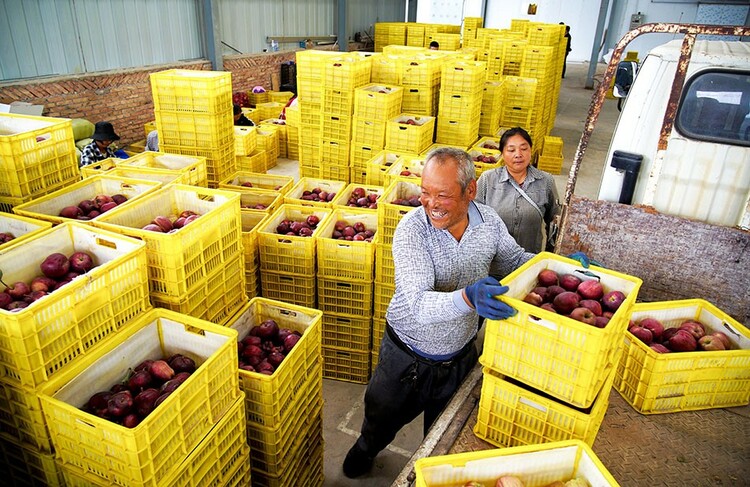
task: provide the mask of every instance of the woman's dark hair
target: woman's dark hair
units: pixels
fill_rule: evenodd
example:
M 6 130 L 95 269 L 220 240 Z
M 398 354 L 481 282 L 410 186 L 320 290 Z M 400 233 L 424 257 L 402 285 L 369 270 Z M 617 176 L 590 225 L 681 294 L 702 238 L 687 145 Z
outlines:
M 524 129 L 520 127 L 515 127 L 505 131 L 502 135 L 499 142 L 500 151 L 502 152 L 509 138 L 515 135 L 521 135 L 528 143 L 530 148 L 533 147 L 532 139 L 529 133 Z
M 237 115 L 241 113 L 242 113 L 242 111 L 241 106 L 237 104 L 233 104 L 233 115 Z

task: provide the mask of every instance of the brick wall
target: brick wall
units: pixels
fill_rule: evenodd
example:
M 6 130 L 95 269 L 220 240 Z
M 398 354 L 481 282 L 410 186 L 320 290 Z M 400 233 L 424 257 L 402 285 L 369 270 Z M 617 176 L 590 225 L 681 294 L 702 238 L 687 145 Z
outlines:
M 144 123 L 154 120 L 153 105 L 149 74 L 166 69 L 185 69 L 208 70 L 212 68 L 208 61 L 190 62 L 111 71 L 90 74 L 65 76 L 8 83 L 0 83 L 0 103 L 9 103 L 13 101 L 22 101 L 45 106 L 43 116 L 70 118 L 85 118 L 93 123 L 103 120 L 111 121 L 122 140 L 118 143 L 121 147 L 144 138 Z M 233 91 L 247 91 L 258 85 L 271 89 L 271 78 L 274 73 L 279 77 L 281 63 L 295 60 L 295 51 L 286 51 L 251 55 L 228 56 L 224 60 L 224 69 L 232 73 Z

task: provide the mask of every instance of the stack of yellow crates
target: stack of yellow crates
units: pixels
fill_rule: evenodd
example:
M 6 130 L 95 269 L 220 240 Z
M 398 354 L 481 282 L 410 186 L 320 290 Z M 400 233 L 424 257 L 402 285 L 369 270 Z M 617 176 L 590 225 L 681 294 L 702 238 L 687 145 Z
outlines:
M 239 385 L 244 394 L 245 417 L 243 422 L 247 431 L 247 441 L 250 445 L 253 485 L 276 486 L 321 486 L 323 482 L 322 391 L 321 342 L 321 321 L 322 313 L 318 310 L 264 298 L 254 298 L 229 326 L 237 331 L 240 341 L 248 339 L 252 328 L 267 320 L 274 320 L 280 329 L 287 329 L 302 336 L 271 375 L 267 375 L 243 369 L 239 369 Z
M 352 116 L 354 109 L 354 98 L 356 89 L 369 83 L 371 72 L 371 58 L 356 53 L 351 53 L 327 59 L 324 66 L 324 87 L 322 109 L 320 120 L 321 133 L 320 150 L 320 178 L 349 182 L 350 176 L 350 154 L 352 142 Z
M 440 33 L 455 34 L 460 34 L 461 30 L 460 25 L 442 24 L 425 24 L 425 46 L 428 46 L 431 41 L 436 40 L 435 35 Z M 440 50 L 446 50 L 441 43 Z
M 502 81 L 488 81 L 484 84 L 481 109 L 481 117 L 479 127 L 479 136 L 494 136 L 499 128 L 502 114 L 502 108 L 504 101 L 504 89 Z
M 355 90 L 353 127 L 351 146 L 351 165 L 350 182 L 363 184 L 367 182 L 367 162 L 385 147 L 386 124 L 388 120 L 398 115 L 401 111 L 403 88 L 397 86 L 372 83 L 359 88 Z
M 80 180 L 79 163 L 76 152 L 71 120 L 46 117 L 38 117 L 9 114 L 0 114 L 0 158 L 3 162 L 0 172 L 0 210 L 11 213 L 13 207 L 62 188 L 73 182 Z
M 376 210 L 347 207 L 339 207 L 334 209 L 330 218 L 317 235 L 317 261 L 318 307 L 323 313 L 323 376 L 327 378 L 365 384 L 369 380 L 372 313 L 373 279 L 375 263 L 375 240 L 341 240 L 336 238 L 349 233 L 370 231 L 376 239 L 378 219 Z
M 286 108 L 287 144 L 287 158 L 294 160 L 299 160 L 300 157 L 299 152 L 299 137 L 300 115 L 299 105 L 295 104 Z
M 436 143 L 464 146 L 469 146 L 478 139 L 480 119 L 486 74 L 486 63 L 479 61 L 470 62 L 458 61 L 450 61 L 443 64 L 436 138 Z
M 474 46 L 472 41 L 476 39 L 477 35 L 477 30 L 483 27 L 483 17 L 465 17 L 463 20 L 463 26 L 462 39 L 463 45 L 469 47 Z
M 407 35 L 407 23 L 401 22 L 379 22 L 375 24 L 375 47 L 374 45 L 375 52 L 382 52 L 384 47 L 388 45 L 406 45 Z
M 301 177 L 320 177 L 320 153 L 321 131 L 320 123 L 325 60 L 340 53 L 329 51 L 305 50 L 296 52 L 299 119 L 299 169 Z
M 562 172 L 563 156 L 563 141 L 561 137 L 545 136 L 543 140 L 543 146 L 537 162 L 537 167 L 542 170 L 551 174 L 559 174 Z
M 534 108 L 535 107 L 537 80 L 532 78 L 525 78 L 514 76 L 505 76 L 503 84 L 504 88 L 504 101 L 500 121 L 500 125 L 506 127 L 522 127 L 531 133 Z
M 288 158 L 288 132 L 286 122 L 285 120 L 277 118 L 272 118 L 261 121 L 260 128 L 261 132 L 268 130 L 275 132 L 277 145 L 276 144 L 277 157 Z M 275 160 L 267 167 L 273 167 L 277 164 Z
M 640 279 L 601 268 L 590 268 L 605 294 L 614 291 L 622 292 L 624 299 L 603 328 L 551 312 L 522 301 L 523 297 L 538 284 L 538 276 L 542 270 L 553 271 L 560 277 L 575 273 L 581 269 L 578 262 L 550 253 L 542 252 L 505 278 L 502 283 L 510 287 L 503 300 L 519 311 L 515 316 L 500 323 L 490 321 L 487 325 L 482 355 L 479 360 L 484 367 L 483 382 L 476 425 L 474 431 L 477 436 L 499 447 L 509 447 L 565 440 L 580 440 L 591 446 L 603 421 L 620 358 L 631 311 L 642 283 Z M 550 334 L 550 326 L 554 326 L 558 333 Z
M 150 74 L 157 128 L 160 139 L 160 148 L 163 152 L 205 157 L 207 161 L 208 186 L 216 188 L 219 182 L 236 171 L 234 144 L 233 115 L 231 73 L 225 72 L 172 69 Z
M 431 56 L 426 52 L 421 54 L 408 56 L 402 56 L 401 67 L 401 84 L 404 89 L 402 104 L 402 112 L 430 116 L 436 116 L 439 99 L 442 57 Z
M 420 23 L 415 23 L 411 22 L 406 25 L 407 33 L 406 45 L 416 47 L 425 47 L 425 25 Z

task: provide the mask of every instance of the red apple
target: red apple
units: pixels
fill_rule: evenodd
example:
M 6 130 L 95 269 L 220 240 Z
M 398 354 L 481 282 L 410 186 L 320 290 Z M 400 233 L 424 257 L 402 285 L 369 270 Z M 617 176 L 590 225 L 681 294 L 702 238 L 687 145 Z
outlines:
M 663 345 L 658 343 L 653 343 L 648 346 L 657 353 L 670 353 L 671 351 L 670 349 Z
M 625 295 L 620 291 L 610 291 L 604 295 L 602 299 L 602 303 L 604 307 L 613 312 L 617 310 L 621 305 L 625 299 Z
M 662 342 L 662 336 L 664 331 L 664 327 L 660 321 L 656 319 L 652 318 L 644 318 L 638 322 L 638 325 L 651 331 L 653 335 L 653 340 L 656 342 Z
M 593 312 L 595 316 L 602 316 L 602 308 L 600 302 L 593 299 L 584 299 L 580 301 L 579 306 L 581 306 L 589 309 Z M 590 282 L 589 280 L 584 282 Z
M 583 307 L 577 307 L 570 312 L 570 318 L 592 325 L 596 324 L 595 323 L 596 316 L 589 308 Z
M 552 286 L 557 286 L 559 283 L 559 275 L 554 270 L 548 269 L 544 269 L 538 273 L 537 277 L 539 286 L 543 286 L 547 287 Z
M 561 314 L 567 314 L 574 310 L 579 305 L 580 299 L 579 295 L 574 292 L 566 291 L 559 294 L 555 297 L 553 301 L 553 305 L 557 311 Z
M 698 340 L 705 335 L 705 330 L 702 324 L 693 320 L 689 320 L 682 323 L 679 328 L 680 329 L 688 331 L 696 340 Z
M 684 352 L 695 351 L 697 347 L 697 342 L 694 336 L 689 332 L 683 329 L 679 329 L 668 341 L 668 346 L 672 351 L 679 352 Z
M 528 293 L 523 299 L 523 301 L 531 304 L 535 306 L 541 306 L 543 302 L 543 298 L 538 294 L 532 291 L 533 292 Z
M 586 280 L 581 282 L 576 291 L 585 299 L 598 300 L 603 297 L 603 288 L 600 282 L 596 280 Z
M 712 336 L 718 338 L 723 344 L 725 349 L 727 350 L 731 349 L 731 342 L 728 337 L 725 333 L 718 331 L 710 334 L 709 336 Z
M 560 286 L 564 288 L 565 290 L 570 291 L 576 291 L 578 287 L 581 283 L 581 279 L 576 276 L 572 274 L 564 274 L 560 279 Z
M 603 316 L 596 316 L 596 318 L 594 324 L 597 328 L 605 328 L 611 319 Z
M 635 325 L 637 326 L 630 327 L 628 331 L 641 341 L 648 345 L 652 343 L 653 339 L 653 335 L 651 331 L 645 328 Z
M 724 344 L 721 339 L 711 335 L 703 335 L 698 341 L 698 345 L 700 349 L 707 351 L 725 350 Z

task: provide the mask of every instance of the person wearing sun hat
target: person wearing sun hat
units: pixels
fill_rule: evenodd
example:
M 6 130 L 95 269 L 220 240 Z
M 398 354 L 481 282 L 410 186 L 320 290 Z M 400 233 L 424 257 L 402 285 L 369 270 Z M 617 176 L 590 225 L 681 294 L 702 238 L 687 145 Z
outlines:
M 95 123 L 95 130 L 92 136 L 92 142 L 85 146 L 81 153 L 80 166 L 84 166 L 92 164 L 111 157 L 116 157 L 115 150 L 111 147 L 111 143 L 121 138 L 115 133 L 112 123 L 105 121 Z

